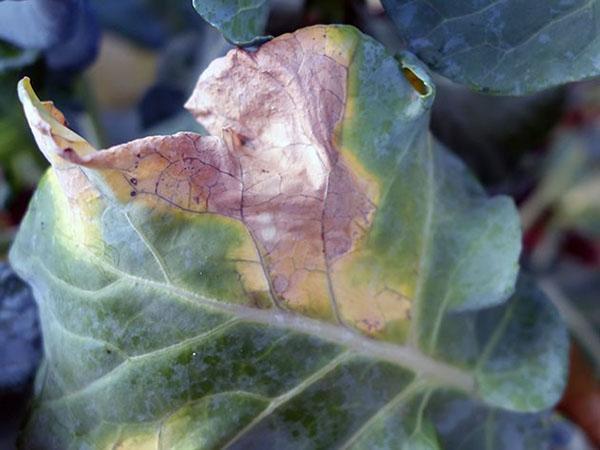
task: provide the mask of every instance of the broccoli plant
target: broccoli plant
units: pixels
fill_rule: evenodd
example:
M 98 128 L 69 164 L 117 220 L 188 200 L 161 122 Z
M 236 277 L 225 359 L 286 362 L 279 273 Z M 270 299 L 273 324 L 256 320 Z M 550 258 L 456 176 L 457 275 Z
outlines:
M 519 267 L 521 233 L 518 213 L 510 197 L 488 195 L 462 162 L 434 138 L 429 131 L 430 110 L 436 89 L 430 69 L 477 89 L 518 95 L 599 73 L 598 1 L 383 1 L 405 38 L 409 49 L 395 53 L 351 25 L 317 25 L 271 39 L 263 31 L 269 7 L 267 1 L 193 1 L 196 10 L 240 47 L 213 61 L 200 77 L 186 107 L 208 135 L 187 132 L 139 139 L 99 151 L 69 128 L 61 112 L 50 102 L 41 102 L 26 77 L 17 89 L 36 142 L 51 165 L 32 200 L 9 256 L 14 269 L 32 286 L 40 310 L 45 357 L 37 378 L 35 399 L 20 439 L 22 448 L 299 449 L 544 449 L 555 418 L 549 412 L 564 390 L 567 367 L 568 334 L 557 311 Z

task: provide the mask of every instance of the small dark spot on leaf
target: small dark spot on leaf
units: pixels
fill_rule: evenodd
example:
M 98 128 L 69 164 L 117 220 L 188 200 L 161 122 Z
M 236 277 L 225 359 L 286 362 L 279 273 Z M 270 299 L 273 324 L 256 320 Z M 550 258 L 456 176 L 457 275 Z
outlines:
M 137 194 L 137 192 L 135 191 L 131 191 L 130 194 L 131 197 L 135 197 Z
M 132 177 L 130 180 L 131 184 L 136 185 L 137 185 L 138 181 L 135 177 Z

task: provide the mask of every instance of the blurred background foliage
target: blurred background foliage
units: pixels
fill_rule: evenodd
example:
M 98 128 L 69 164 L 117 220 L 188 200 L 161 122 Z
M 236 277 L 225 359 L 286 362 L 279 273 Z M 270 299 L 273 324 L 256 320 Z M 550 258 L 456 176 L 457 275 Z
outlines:
M 101 148 L 153 134 L 169 134 L 183 130 L 204 132 L 182 107 L 202 70 L 214 59 L 232 47 L 194 11 L 191 0 L 0 0 L 0 254 L 3 259 L 46 163 L 33 142 L 16 95 L 16 82 L 26 74 L 43 98 L 51 98 L 65 114 L 71 127 Z M 438 94 L 432 110 L 432 132 L 470 166 L 491 193 L 511 194 L 520 207 L 524 231 L 523 266 L 536 275 L 572 330 L 573 346 L 569 387 L 558 409 L 556 427 L 549 449 L 586 449 L 600 444 L 600 218 L 600 81 L 586 81 L 525 97 L 498 97 L 477 93 L 436 75 Z M 24 409 L 35 367 L 40 355 L 40 339 L 35 320 L 35 306 L 29 291 L 4 264 L 0 271 L 0 405 L 0 448 L 11 448 L 19 412 Z M 381 41 L 396 53 L 405 46 L 377 0 L 272 0 L 266 35 L 276 35 L 317 23 L 350 23 Z

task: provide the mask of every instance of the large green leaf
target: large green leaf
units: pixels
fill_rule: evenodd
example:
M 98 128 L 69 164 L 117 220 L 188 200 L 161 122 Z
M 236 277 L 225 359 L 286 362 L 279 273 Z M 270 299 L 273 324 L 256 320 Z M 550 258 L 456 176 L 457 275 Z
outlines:
M 194 7 L 201 16 L 208 22 L 219 30 L 227 40 L 234 44 L 243 46 L 250 45 L 255 45 L 269 38 L 263 35 L 269 12 L 269 0 L 193 0 Z
M 518 95 L 533 92 L 564 83 L 600 75 L 600 0 L 451 0 L 382 0 L 386 10 L 408 42 L 410 49 L 416 53 L 435 70 L 456 81 L 484 91 Z
M 554 308 L 524 280 L 513 296 L 520 242 L 518 218 L 511 200 L 502 197 L 488 198 L 464 167 L 429 135 L 427 124 L 434 89 L 422 65 L 409 53 L 396 60 L 379 44 L 350 27 L 313 27 L 277 38 L 252 53 L 237 49 L 210 65 L 186 106 L 213 136 L 185 133 L 143 139 L 99 152 L 65 127 L 62 115 L 50 104 L 40 103 L 25 79 L 19 92 L 38 145 L 53 165 L 37 191 L 10 256 L 16 269 L 33 285 L 40 307 L 46 354 L 46 368 L 40 373 L 37 400 L 23 438 L 24 447 L 73 448 L 91 447 L 208 448 L 438 448 L 453 440 L 453 430 L 436 416 L 456 398 L 484 409 L 503 409 L 508 421 L 519 421 L 507 411 L 533 412 L 551 406 L 560 396 L 565 376 L 566 333 Z M 498 438 L 491 426 L 483 435 L 490 443 Z

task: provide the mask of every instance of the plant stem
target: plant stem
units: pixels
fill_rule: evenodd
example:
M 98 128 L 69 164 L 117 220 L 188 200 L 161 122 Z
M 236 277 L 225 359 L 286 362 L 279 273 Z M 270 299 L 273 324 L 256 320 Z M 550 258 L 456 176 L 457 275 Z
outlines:
M 595 365 L 600 365 L 600 339 L 584 316 L 573 306 L 571 300 L 565 295 L 557 284 L 548 278 L 544 278 L 539 281 L 541 287 L 551 301 L 559 311 L 573 335 L 575 336 L 580 344 L 589 354 L 593 358 Z

